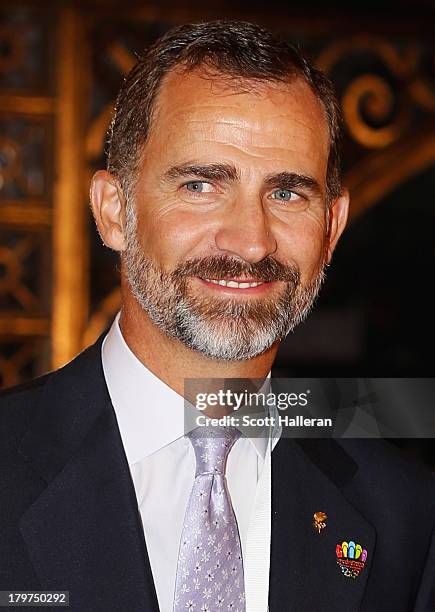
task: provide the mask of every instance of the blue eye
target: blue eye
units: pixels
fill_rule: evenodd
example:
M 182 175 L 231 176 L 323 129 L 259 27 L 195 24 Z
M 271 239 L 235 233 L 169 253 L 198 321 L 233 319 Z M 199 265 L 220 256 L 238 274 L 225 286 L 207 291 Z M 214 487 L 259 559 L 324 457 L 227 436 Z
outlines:
M 274 199 L 281 201 L 289 201 L 292 199 L 292 195 L 297 195 L 293 193 L 295 192 L 289 191 L 291 190 L 281 188 L 273 192 L 272 197 Z
M 200 181 L 192 181 L 188 183 L 185 186 L 187 190 L 196 193 L 201 193 L 204 189 L 204 182 Z
M 204 180 L 191 180 L 182 184 L 179 189 L 180 197 L 190 202 L 211 202 L 218 192 L 213 184 Z

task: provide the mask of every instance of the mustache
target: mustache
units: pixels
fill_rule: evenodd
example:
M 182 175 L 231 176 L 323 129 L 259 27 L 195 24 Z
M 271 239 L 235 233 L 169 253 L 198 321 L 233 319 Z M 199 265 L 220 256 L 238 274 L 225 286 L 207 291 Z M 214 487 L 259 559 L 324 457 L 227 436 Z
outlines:
M 218 280 L 222 280 L 226 278 L 237 278 L 244 277 L 260 279 L 264 282 L 281 281 L 286 281 L 291 283 L 295 286 L 300 283 L 300 273 L 299 268 L 295 265 L 284 265 L 272 257 L 268 256 L 259 262 L 251 264 L 242 260 L 225 256 L 209 256 L 207 257 L 188 260 L 176 268 L 172 274 L 174 280 L 180 281 L 190 276 L 197 276 L 203 278 L 212 278 Z

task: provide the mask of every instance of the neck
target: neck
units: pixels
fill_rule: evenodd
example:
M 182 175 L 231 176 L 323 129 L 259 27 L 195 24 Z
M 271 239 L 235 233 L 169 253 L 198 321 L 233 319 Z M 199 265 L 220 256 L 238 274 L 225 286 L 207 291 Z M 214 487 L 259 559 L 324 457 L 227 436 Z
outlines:
M 142 363 L 159 378 L 180 395 L 184 395 L 184 379 L 212 379 L 241 378 L 264 379 L 270 370 L 278 348 L 278 341 L 264 353 L 254 358 L 242 361 L 231 361 L 211 359 L 200 353 L 187 347 L 176 338 L 172 338 L 163 333 L 150 319 L 130 293 L 124 292 L 120 320 L 120 326 L 123 337 L 131 350 Z

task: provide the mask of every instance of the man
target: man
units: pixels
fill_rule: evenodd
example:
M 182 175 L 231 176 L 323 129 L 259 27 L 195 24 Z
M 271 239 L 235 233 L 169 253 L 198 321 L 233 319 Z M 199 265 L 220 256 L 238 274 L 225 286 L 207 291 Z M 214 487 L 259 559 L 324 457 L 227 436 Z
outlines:
M 184 430 L 183 397 L 185 379 L 267 379 L 280 342 L 306 315 L 316 296 L 347 218 L 349 197 L 340 184 L 338 151 L 339 115 L 330 82 L 291 47 L 257 26 L 232 21 L 181 26 L 164 35 L 137 63 L 121 88 L 110 135 L 108 170 L 95 173 L 91 189 L 92 210 L 103 243 L 121 254 L 122 307 L 109 331 L 65 367 L 2 395 L 2 495 L 0 588 L 4 590 L 69 590 L 71 610 L 83 612 L 208 610 L 333 611 L 424 611 L 433 609 L 435 566 L 435 491 L 432 476 L 409 464 L 386 444 L 372 440 L 305 440 L 248 438 L 235 428 L 226 428 L 201 451 L 202 441 Z M 214 465 L 216 449 L 222 453 Z

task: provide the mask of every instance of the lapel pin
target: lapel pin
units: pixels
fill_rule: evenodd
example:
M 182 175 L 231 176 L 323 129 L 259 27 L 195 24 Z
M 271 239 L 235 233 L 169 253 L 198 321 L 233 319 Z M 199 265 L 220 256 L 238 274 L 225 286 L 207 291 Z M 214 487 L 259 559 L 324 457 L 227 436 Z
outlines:
M 359 576 L 365 565 L 368 553 L 360 544 L 356 544 L 353 540 L 348 542 L 344 541 L 342 543 L 336 545 L 336 552 L 337 562 L 344 576 L 354 579 Z
M 326 528 L 326 526 L 327 514 L 319 511 L 320 512 L 315 512 L 313 516 L 313 526 L 316 531 L 320 534 L 321 530 L 325 528 Z

